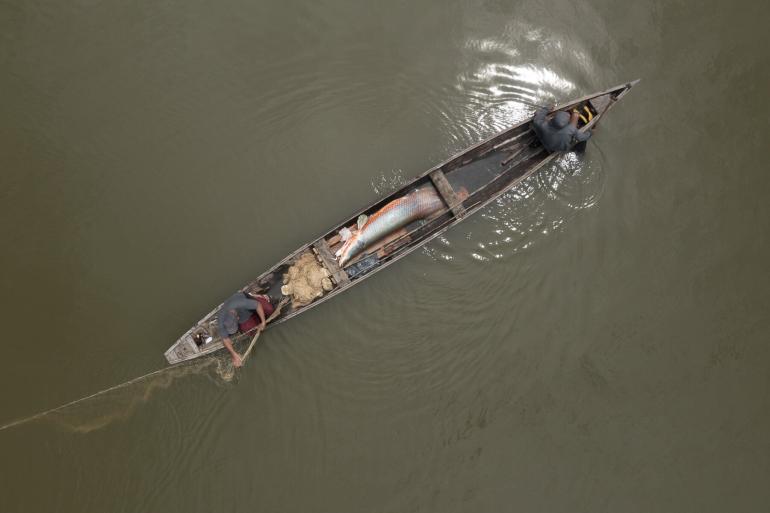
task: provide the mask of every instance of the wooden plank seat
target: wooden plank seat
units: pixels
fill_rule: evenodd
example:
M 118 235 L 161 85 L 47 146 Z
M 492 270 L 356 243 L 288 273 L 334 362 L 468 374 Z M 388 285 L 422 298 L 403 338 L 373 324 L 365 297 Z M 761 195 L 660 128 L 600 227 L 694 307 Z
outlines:
M 324 266 L 330 273 L 335 282 L 339 285 L 348 284 L 350 280 L 346 272 L 341 268 L 340 268 L 329 247 L 325 239 L 322 238 L 313 244 L 313 248 L 321 260 Z
M 431 180 L 444 201 L 456 217 L 460 218 L 464 215 L 465 210 L 460 199 L 458 198 L 449 182 L 441 169 L 437 169 L 428 174 Z

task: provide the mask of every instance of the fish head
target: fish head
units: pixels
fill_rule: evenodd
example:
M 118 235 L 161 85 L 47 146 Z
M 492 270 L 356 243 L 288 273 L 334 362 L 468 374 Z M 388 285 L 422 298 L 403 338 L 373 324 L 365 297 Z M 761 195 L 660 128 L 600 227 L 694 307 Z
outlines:
M 339 263 L 340 267 L 344 267 L 344 265 L 359 253 L 365 249 L 365 242 L 355 235 L 345 243 L 339 252 Z

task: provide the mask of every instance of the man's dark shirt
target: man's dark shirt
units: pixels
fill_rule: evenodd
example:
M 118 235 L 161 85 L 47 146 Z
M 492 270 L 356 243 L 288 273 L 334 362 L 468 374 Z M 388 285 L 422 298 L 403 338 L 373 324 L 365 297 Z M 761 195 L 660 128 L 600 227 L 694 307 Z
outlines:
M 579 132 L 577 128 L 569 124 L 570 115 L 565 112 L 557 112 L 553 119 L 549 122 L 546 118 L 549 109 L 540 109 L 535 113 L 532 124 L 533 129 L 545 148 L 550 152 L 566 151 L 570 149 L 573 144 L 587 140 L 592 136 L 591 131 Z
M 218 332 L 220 336 L 225 337 L 231 336 L 238 332 L 238 324 L 247 321 L 251 316 L 253 311 L 257 309 L 259 303 L 256 300 L 248 298 L 241 292 L 237 292 L 223 303 L 217 317 L 218 325 Z

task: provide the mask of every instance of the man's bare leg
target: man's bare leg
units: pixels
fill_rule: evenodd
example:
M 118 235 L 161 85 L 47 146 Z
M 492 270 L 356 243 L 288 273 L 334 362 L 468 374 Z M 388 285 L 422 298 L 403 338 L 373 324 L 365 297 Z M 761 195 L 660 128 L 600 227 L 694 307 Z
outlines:
M 574 109 L 571 113 L 571 115 L 569 124 L 573 126 L 573 127 L 577 127 L 579 116 L 578 112 Z

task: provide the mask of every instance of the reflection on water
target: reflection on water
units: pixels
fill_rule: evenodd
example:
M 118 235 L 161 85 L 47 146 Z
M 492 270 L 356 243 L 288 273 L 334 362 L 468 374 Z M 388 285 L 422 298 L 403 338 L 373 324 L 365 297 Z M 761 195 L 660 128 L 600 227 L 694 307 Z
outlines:
M 536 108 L 570 98 L 578 89 L 577 85 L 550 63 L 567 58 L 582 62 L 588 59 L 587 54 L 557 34 L 546 34 L 518 22 L 510 22 L 496 38 L 467 38 L 459 49 L 458 67 L 451 90 L 435 85 L 421 86 L 421 108 L 433 119 L 441 120 L 440 129 L 447 136 L 446 147 L 449 152 L 457 151 L 482 138 L 531 116 Z M 544 57 L 533 61 L 523 56 L 539 54 Z
M 596 204 L 603 194 L 606 180 L 601 152 L 595 144 L 591 146 L 591 155 L 573 152 L 559 156 L 547 172 L 537 174 L 541 181 L 541 186 L 547 191 L 550 198 L 565 205 L 571 209 L 578 210 L 588 209 Z
M 478 250 L 471 255 L 477 260 L 498 259 L 530 248 L 540 240 L 563 229 L 578 210 L 586 209 L 595 204 L 601 196 L 604 184 L 604 175 L 600 162 L 594 161 L 589 165 L 581 156 L 574 153 L 567 153 L 524 181 L 515 189 L 502 196 L 480 216 L 489 222 L 490 231 L 478 231 L 486 235 L 478 243 Z
M 548 39 L 539 31 L 513 24 L 506 32 L 505 37 L 498 40 L 488 39 L 476 40 L 471 38 L 466 42 L 467 62 L 472 64 L 458 76 L 457 89 L 469 98 L 472 106 L 465 121 L 479 133 L 501 130 L 532 115 L 534 109 L 563 100 L 576 91 L 576 84 L 545 64 L 546 60 L 542 60 L 537 63 L 522 61 L 521 52 L 527 53 L 536 47 L 540 52 L 562 53 L 562 43 L 552 34 Z

